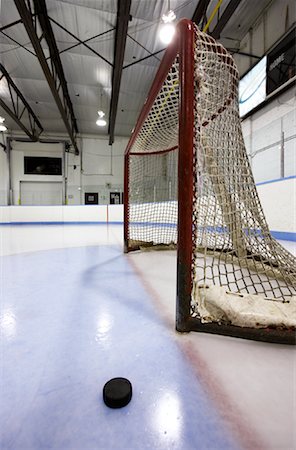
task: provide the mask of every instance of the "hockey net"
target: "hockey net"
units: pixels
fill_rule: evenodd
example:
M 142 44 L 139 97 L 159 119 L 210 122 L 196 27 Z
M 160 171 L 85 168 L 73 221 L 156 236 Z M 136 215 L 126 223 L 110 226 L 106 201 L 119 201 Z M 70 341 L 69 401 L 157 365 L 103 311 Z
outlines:
M 238 73 L 233 59 L 221 45 L 190 22 L 184 20 L 179 25 L 175 46 L 168 50 L 127 149 L 125 159 L 125 251 L 152 247 L 172 249 L 177 246 L 178 257 L 177 328 L 181 331 L 198 330 L 277 342 L 295 343 L 296 311 L 296 259 L 271 236 L 258 196 L 243 139 L 238 107 Z

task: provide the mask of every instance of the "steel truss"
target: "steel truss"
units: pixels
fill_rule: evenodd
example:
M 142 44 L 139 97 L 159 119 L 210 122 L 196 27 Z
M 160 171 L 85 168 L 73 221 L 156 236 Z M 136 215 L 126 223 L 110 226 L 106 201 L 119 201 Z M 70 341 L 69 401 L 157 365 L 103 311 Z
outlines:
M 39 136 L 43 132 L 43 128 L 37 117 L 32 109 L 24 97 L 11 78 L 9 74 L 2 64 L 0 64 L 0 81 L 5 78 L 7 85 L 11 107 L 6 104 L 4 100 L 0 98 L 0 105 L 6 112 L 17 124 L 29 137 L 33 141 L 37 141 Z M 27 119 L 29 126 L 25 126 L 24 119 Z
M 54 98 L 69 136 L 75 154 L 79 154 L 76 137 L 77 138 L 78 129 L 76 119 L 74 114 L 73 107 L 69 94 L 65 77 L 56 42 L 47 12 L 45 0 L 13 0 L 16 6 L 28 35 L 30 39 L 52 94 Z M 45 41 L 50 54 L 50 59 L 48 62 L 41 44 Z

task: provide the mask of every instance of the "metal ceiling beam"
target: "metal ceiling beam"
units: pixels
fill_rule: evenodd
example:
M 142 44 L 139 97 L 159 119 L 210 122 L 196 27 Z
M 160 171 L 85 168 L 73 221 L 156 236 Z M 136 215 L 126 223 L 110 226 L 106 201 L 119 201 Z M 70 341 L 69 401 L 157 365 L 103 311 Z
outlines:
M 205 15 L 209 4 L 211 0 L 200 0 L 198 4 L 192 17 L 192 21 L 199 25 L 200 22 Z
M 118 103 L 121 80 L 126 42 L 128 28 L 128 24 L 130 17 L 131 0 L 118 0 L 117 5 L 117 19 L 115 35 L 114 54 L 114 60 L 112 78 L 112 88 L 110 108 L 109 119 L 109 127 L 108 131 L 109 135 L 109 145 L 112 145 L 114 141 L 114 134 Z
M 38 141 L 39 135 L 43 132 L 43 128 L 34 112 L 24 97 L 11 78 L 9 74 L 6 70 L 2 64 L 0 64 L 0 80 L 5 79 L 10 97 L 12 108 L 5 103 L 3 99 L 0 98 L 0 105 L 6 112 L 17 124 L 29 137 L 33 141 Z M 24 117 L 29 121 L 29 128 L 23 122 Z
M 235 11 L 239 5 L 241 1 L 242 0 L 230 0 L 227 6 L 224 11 L 210 35 L 216 39 L 218 39 L 219 38 L 222 31 Z
M 47 13 L 45 0 L 13 0 L 16 6 L 32 44 L 50 89 L 60 113 L 65 126 L 74 149 L 75 154 L 79 154 L 76 138 L 78 131 L 76 120 L 74 113 L 72 103 L 69 94 L 65 77 L 56 42 Z M 45 39 L 51 58 L 48 64 L 44 51 L 40 42 Z M 37 35 L 38 26 L 36 20 L 37 17 L 42 32 L 40 36 Z

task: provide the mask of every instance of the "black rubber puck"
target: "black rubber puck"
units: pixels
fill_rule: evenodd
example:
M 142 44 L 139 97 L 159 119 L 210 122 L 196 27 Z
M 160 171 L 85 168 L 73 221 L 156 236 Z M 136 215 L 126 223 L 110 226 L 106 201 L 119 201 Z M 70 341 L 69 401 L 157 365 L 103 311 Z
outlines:
M 103 399 L 106 405 L 111 408 L 120 408 L 126 406 L 130 401 L 132 397 L 132 386 L 129 380 L 124 378 L 113 378 L 106 383 L 103 389 Z

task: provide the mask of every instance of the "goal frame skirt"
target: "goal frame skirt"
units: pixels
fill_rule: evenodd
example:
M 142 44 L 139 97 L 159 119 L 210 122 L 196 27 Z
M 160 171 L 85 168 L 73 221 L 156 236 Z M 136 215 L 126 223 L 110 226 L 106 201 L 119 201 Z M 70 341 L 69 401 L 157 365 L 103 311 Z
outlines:
M 193 217 L 194 157 L 193 151 L 195 130 L 194 117 L 194 56 L 195 36 L 193 23 L 189 20 L 183 19 L 178 23 L 174 41 L 167 49 L 161 62 L 153 83 L 130 139 L 125 153 L 124 162 L 125 175 L 124 182 L 124 253 L 137 249 L 129 246 L 129 185 L 130 179 L 129 167 L 130 157 L 139 155 L 139 153 L 133 153 L 132 147 L 151 108 L 158 94 L 177 55 L 179 55 L 179 87 L 180 97 L 179 106 L 178 167 L 178 201 L 177 278 L 176 325 L 176 331 L 183 332 L 195 331 L 269 342 L 287 344 L 296 344 L 296 334 L 295 329 L 276 328 L 253 328 L 215 323 L 202 323 L 200 319 L 192 316 L 191 302 L 193 282 L 192 276 L 193 250 L 194 246 L 192 221 Z M 143 158 L 154 153 L 152 148 L 151 153 L 143 154 Z
M 177 331 L 181 331 L 186 332 L 193 331 L 227 336 L 272 343 L 277 343 L 291 345 L 296 345 L 296 335 L 295 330 L 270 328 L 258 328 L 242 327 L 231 325 L 219 324 L 214 322 L 212 323 L 201 323 L 200 319 L 191 316 L 187 318 L 186 323 L 182 323 L 182 331 L 177 326 Z

